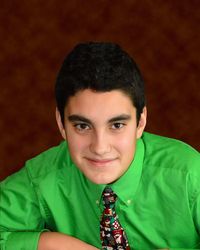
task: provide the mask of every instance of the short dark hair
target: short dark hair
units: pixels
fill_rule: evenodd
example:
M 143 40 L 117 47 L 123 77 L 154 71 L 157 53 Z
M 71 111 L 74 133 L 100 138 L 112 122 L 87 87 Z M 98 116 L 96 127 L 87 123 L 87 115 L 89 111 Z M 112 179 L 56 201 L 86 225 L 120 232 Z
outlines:
M 115 90 L 120 90 L 126 94 L 131 98 L 132 102 L 136 109 L 137 113 L 137 121 L 139 121 L 142 111 L 145 105 L 144 83 L 139 68 L 131 57 L 116 44 L 107 42 L 88 42 L 79 44 L 67 55 L 58 74 L 55 87 L 55 93 L 57 105 L 63 124 L 64 122 L 64 110 L 70 97 L 75 95 L 79 90 L 90 89 L 99 92 L 105 92 Z

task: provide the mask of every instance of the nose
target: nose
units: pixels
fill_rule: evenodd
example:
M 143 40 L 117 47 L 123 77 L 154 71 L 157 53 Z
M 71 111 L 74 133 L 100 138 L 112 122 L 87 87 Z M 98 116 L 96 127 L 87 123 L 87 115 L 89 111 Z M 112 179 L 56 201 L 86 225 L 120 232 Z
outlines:
M 97 133 L 97 132 L 92 136 L 90 146 L 90 151 L 94 154 L 100 156 L 102 156 L 110 152 L 111 151 L 111 147 L 109 137 L 107 134 L 102 131 Z

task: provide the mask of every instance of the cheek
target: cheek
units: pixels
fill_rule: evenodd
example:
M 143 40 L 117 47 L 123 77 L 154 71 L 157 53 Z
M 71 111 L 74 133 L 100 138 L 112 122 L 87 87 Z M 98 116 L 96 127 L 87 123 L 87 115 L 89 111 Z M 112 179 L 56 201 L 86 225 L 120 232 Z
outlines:
M 71 155 L 75 155 L 75 156 L 79 153 L 83 152 L 88 146 L 87 139 L 81 136 L 76 135 L 71 133 L 70 136 L 67 136 L 67 140 L 69 148 Z
M 123 139 L 125 140 L 120 140 L 118 143 L 118 149 L 122 152 L 120 153 L 126 154 L 126 158 L 128 155 L 129 154 L 133 155 L 132 154 L 134 153 L 135 149 L 135 140 L 127 140 Z
M 118 149 L 119 148 L 121 152 L 129 152 L 133 153 L 135 149 L 136 139 L 136 131 L 128 130 L 127 129 L 126 133 L 123 134 L 118 137 L 116 141 L 116 145 L 118 145 Z
M 127 168 L 131 163 L 134 158 L 135 151 L 136 145 L 135 141 L 125 140 L 121 142 L 121 163 L 123 167 L 123 168 L 127 169 Z

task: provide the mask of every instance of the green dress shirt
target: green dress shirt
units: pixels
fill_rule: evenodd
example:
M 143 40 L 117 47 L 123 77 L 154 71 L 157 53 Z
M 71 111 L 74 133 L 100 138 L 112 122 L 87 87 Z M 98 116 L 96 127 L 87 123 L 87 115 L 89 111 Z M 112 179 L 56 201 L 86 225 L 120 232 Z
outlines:
M 110 185 L 118 197 L 116 204 L 116 211 L 128 237 L 131 250 L 138 249 L 142 250 L 166 248 L 175 249 L 200 249 L 200 158 L 199 153 L 187 145 L 179 141 L 150 134 L 145 132 L 137 142 L 136 151 L 134 159 L 125 174 L 118 180 Z M 66 142 L 62 142 L 59 146 L 49 149 L 26 163 L 24 168 L 9 177 L 2 182 L 0 188 L 0 250 L 36 250 L 40 233 L 45 230 L 61 232 L 75 237 L 101 249 L 99 221 L 103 210 L 101 195 L 105 185 L 97 185 L 88 180 L 73 163 L 70 157 Z

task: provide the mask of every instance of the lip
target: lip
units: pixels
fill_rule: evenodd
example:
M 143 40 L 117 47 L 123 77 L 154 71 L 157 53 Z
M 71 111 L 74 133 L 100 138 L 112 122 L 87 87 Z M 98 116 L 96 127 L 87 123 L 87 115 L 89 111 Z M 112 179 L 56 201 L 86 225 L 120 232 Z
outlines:
M 99 160 L 101 159 L 96 159 L 86 158 L 87 161 L 91 164 L 95 166 L 100 167 L 106 166 L 116 160 L 117 159 L 103 159 Z

